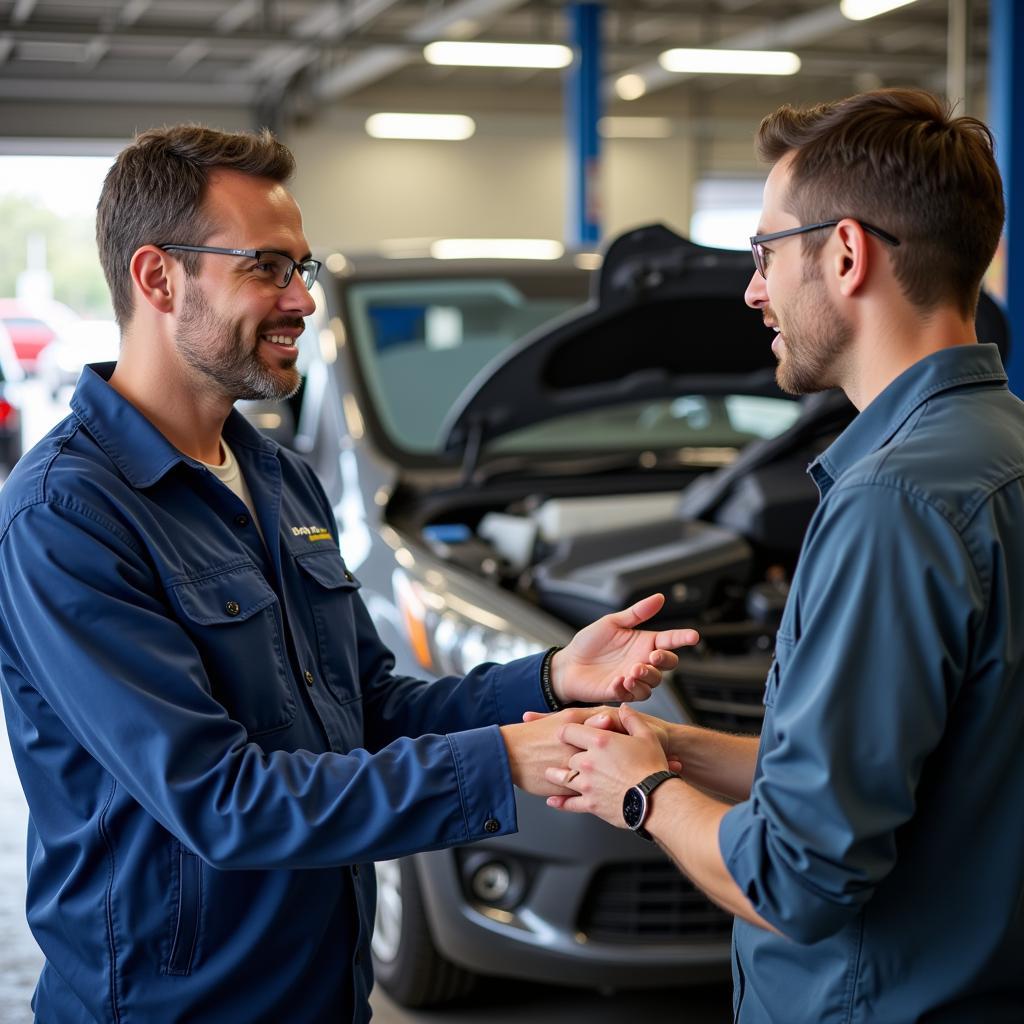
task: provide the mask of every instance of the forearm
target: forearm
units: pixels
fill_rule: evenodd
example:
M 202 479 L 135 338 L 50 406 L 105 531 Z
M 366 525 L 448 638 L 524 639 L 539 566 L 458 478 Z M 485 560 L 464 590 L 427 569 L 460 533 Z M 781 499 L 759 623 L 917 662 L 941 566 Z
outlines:
M 689 725 L 669 725 L 666 755 L 682 763 L 682 774 L 691 784 L 735 802 L 750 798 L 759 742 L 756 737 L 734 735 Z
M 720 823 L 730 806 L 681 781 L 670 780 L 653 794 L 651 810 L 645 822 L 645 828 L 672 859 L 683 873 L 714 902 L 729 912 L 766 930 L 777 931 L 759 915 L 728 872 L 720 851 L 718 837 Z

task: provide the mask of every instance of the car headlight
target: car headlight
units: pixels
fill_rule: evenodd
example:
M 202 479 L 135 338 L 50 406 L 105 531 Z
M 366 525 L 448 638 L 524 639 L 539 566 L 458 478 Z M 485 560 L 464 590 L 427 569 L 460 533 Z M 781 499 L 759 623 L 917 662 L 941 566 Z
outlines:
M 446 589 L 435 589 L 401 569 L 394 569 L 392 582 L 405 633 L 418 663 L 425 669 L 437 675 L 462 675 L 483 662 L 502 663 L 544 651 L 559 641 L 524 635 L 499 615 L 468 603 Z

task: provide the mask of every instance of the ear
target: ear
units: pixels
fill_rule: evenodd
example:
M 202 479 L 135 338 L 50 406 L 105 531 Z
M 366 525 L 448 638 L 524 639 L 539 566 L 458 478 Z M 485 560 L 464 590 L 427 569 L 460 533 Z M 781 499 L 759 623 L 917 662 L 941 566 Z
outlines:
M 172 264 L 171 256 L 154 245 L 141 246 L 133 255 L 129 267 L 135 292 L 158 312 L 167 314 L 173 311 L 174 284 L 180 272 L 180 267 Z
M 867 277 L 871 253 L 866 234 L 858 221 L 848 218 L 840 221 L 837 226 L 835 236 L 839 240 L 840 248 L 832 254 L 835 279 L 841 294 L 847 297 L 853 296 L 862 288 Z

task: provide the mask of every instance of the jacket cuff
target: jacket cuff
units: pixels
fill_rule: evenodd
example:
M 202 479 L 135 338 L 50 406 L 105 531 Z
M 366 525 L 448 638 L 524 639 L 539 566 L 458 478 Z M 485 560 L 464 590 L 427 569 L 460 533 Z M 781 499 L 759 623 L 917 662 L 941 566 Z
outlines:
M 466 840 L 471 841 L 511 834 L 518 830 L 515 798 L 506 749 L 497 725 L 484 728 L 456 732 L 447 736 L 453 755 L 466 829 Z

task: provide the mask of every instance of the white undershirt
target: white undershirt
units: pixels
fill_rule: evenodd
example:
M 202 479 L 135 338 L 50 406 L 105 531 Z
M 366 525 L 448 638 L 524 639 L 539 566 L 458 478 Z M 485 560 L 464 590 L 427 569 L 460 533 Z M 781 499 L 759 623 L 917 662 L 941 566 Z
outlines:
M 265 542 L 259 520 L 255 510 L 251 495 L 239 466 L 230 448 L 222 437 L 220 442 L 223 460 L 220 466 L 201 462 L 212 473 L 242 501 L 250 512 L 252 521 Z

